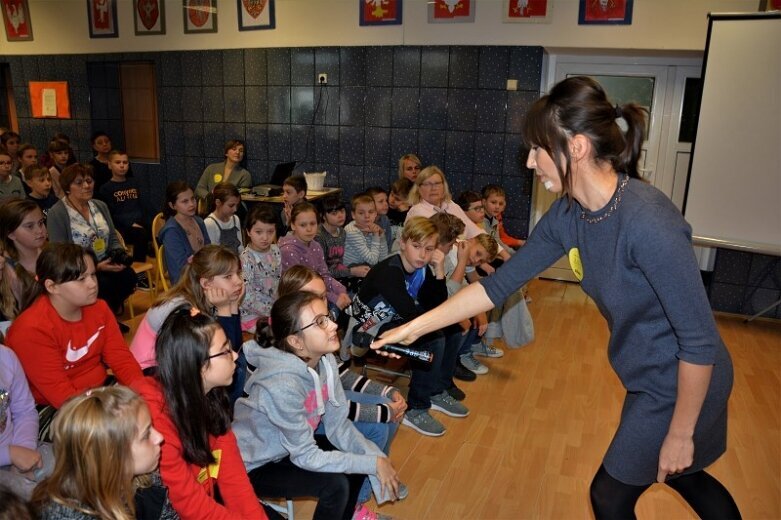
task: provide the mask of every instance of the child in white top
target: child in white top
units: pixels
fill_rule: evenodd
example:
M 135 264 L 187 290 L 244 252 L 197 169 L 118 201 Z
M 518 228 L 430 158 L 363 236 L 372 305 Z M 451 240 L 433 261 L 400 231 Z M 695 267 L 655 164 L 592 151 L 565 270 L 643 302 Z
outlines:
M 212 193 L 214 199 L 215 209 L 204 220 L 211 244 L 218 244 L 228 248 L 238 255 L 243 251 L 243 240 L 240 221 L 236 213 L 241 202 L 239 190 L 232 184 L 228 182 L 221 182 L 216 185 Z
M 376 223 L 377 217 L 377 211 L 374 199 L 368 194 L 358 194 L 353 197 L 351 203 L 353 221 L 345 226 L 346 236 L 344 262 L 347 266 L 364 265 L 373 266 L 388 255 L 388 246 L 383 228 Z

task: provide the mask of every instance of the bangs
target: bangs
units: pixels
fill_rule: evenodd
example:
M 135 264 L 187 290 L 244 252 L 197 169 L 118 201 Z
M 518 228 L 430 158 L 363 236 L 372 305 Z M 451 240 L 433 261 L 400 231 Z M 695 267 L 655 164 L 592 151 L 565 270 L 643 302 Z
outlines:
M 543 148 L 550 152 L 558 132 L 553 123 L 556 119 L 553 113 L 552 105 L 548 103 L 549 96 L 543 96 L 534 103 L 529 110 L 526 116 L 522 135 L 524 143 L 529 147 L 535 145 Z

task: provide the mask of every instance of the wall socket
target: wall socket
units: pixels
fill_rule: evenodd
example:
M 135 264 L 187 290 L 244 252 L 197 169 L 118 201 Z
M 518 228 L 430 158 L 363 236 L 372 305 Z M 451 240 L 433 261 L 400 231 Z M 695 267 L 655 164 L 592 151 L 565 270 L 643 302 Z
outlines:
M 317 80 L 319 85 L 323 85 L 327 84 L 328 80 L 328 75 L 325 73 L 319 73 L 317 77 Z

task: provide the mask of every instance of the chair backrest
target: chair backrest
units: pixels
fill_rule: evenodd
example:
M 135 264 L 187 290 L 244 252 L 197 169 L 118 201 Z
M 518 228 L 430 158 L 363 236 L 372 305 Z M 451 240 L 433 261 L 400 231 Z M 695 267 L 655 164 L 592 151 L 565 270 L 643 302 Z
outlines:
M 152 227 L 151 231 L 152 235 L 153 245 L 155 256 L 157 256 L 157 252 L 160 246 L 158 242 L 158 236 L 160 231 L 165 224 L 165 220 L 164 216 L 162 212 L 159 212 L 154 218 L 152 222 Z
M 165 265 L 164 254 L 164 246 L 160 245 L 156 253 L 156 258 L 159 280 L 161 285 L 164 292 L 166 292 L 170 289 L 168 278 L 168 274 L 167 269 Z

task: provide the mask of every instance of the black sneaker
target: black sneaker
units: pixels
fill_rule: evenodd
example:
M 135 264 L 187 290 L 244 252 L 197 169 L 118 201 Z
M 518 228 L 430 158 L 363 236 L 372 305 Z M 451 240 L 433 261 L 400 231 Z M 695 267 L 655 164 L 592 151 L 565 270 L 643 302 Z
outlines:
M 137 276 L 137 282 L 136 287 L 141 291 L 150 291 L 150 286 L 149 279 L 146 273 L 139 273 Z
M 454 373 L 454 377 L 460 380 L 470 382 L 476 380 L 477 376 L 476 374 L 465 367 L 462 364 L 459 359 L 456 365 Z
M 458 388 L 457 386 L 453 385 L 448 389 L 446 390 L 449 395 L 458 401 L 462 401 L 465 399 L 466 395 L 463 391 Z

